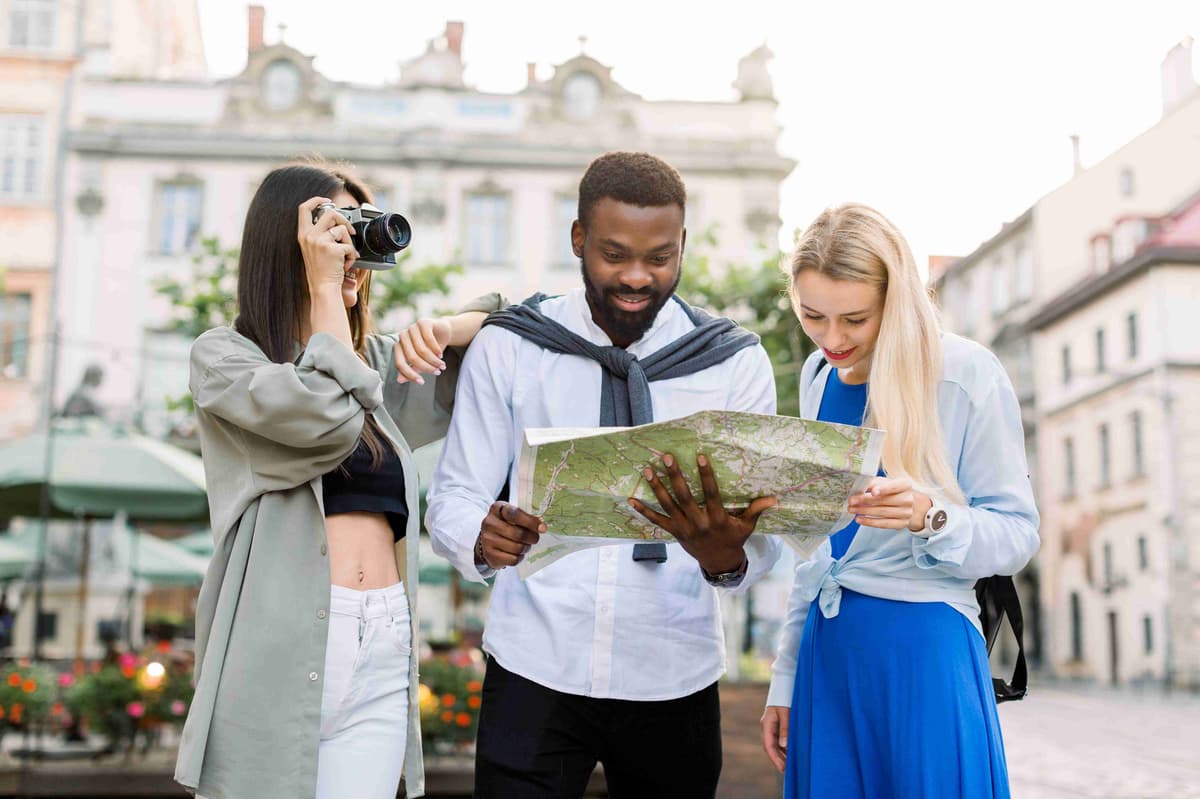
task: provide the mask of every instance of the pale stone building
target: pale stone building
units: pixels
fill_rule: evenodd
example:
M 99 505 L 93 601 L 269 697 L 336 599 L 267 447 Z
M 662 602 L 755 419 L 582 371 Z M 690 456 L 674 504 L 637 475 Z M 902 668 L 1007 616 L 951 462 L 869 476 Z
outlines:
M 1153 467 L 1163 476 L 1188 468 L 1188 452 L 1179 444 L 1182 427 L 1168 435 L 1164 412 L 1187 379 L 1185 343 L 1175 339 L 1187 318 L 1180 304 L 1194 289 L 1188 268 L 1170 268 L 1190 246 L 1181 239 L 1193 195 L 1200 187 L 1200 93 L 1193 77 L 1190 39 L 1171 50 L 1163 63 L 1163 116 L 1157 124 L 1086 170 L 1077 161 L 1075 177 L 1041 199 L 967 257 L 952 265 L 933 281 L 948 328 L 983 341 L 1002 358 L 1021 400 L 1031 469 L 1042 515 L 1042 548 L 1024 581 L 1026 614 L 1032 614 L 1036 659 L 1051 673 L 1117 681 L 1152 678 L 1195 684 L 1197 613 L 1194 597 L 1197 563 L 1185 544 L 1189 534 L 1164 508 L 1163 487 L 1147 476 Z M 1162 250 L 1160 237 L 1170 235 L 1173 251 Z M 1138 268 L 1143 279 L 1115 278 Z M 1141 472 L 1131 471 L 1135 450 Z
M 579 266 L 568 248 L 578 181 L 589 160 L 610 149 L 650 150 L 679 167 L 689 186 L 688 227 L 717 231 L 716 262 L 756 263 L 777 245 L 779 184 L 794 164 L 777 152 L 778 127 L 765 47 L 729 67 L 738 97 L 728 102 L 646 101 L 612 80 L 610 68 L 582 52 L 539 80 L 531 64 L 527 87 L 511 95 L 480 92 L 463 83 L 463 25 L 454 22 L 387 86 L 363 86 L 331 81 L 313 68 L 312 58 L 281 42 L 264 42 L 261 9 L 251 8 L 248 65 L 233 79 L 126 77 L 114 57 L 89 59 L 94 68 L 81 83 L 70 126 L 64 186 L 72 201 L 63 222 L 61 314 L 65 338 L 93 345 L 63 349 L 60 375 L 69 380 L 97 357 L 108 371 L 99 396 L 115 415 L 135 418 L 153 433 L 169 428 L 164 401 L 186 389 L 186 340 L 160 332 L 168 309 L 151 287 L 158 277 L 186 275 L 201 237 L 215 236 L 226 246 L 237 246 L 249 198 L 267 170 L 296 156 L 313 153 L 351 162 L 376 191 L 377 205 L 406 214 L 414 228 L 412 263 L 460 263 L 465 269 L 441 307 L 495 289 L 517 300 L 537 290 L 556 293 L 579 283 Z

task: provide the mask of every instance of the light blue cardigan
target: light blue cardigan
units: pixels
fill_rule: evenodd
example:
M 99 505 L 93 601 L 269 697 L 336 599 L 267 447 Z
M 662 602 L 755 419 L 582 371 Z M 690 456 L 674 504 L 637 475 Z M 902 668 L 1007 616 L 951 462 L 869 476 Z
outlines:
M 963 613 L 978 630 L 980 626 L 974 583 L 983 576 L 1014 574 L 1027 564 L 1039 547 L 1038 516 L 1028 471 L 1019 404 L 1009 379 L 995 355 L 975 342 L 945 332 L 943 336 L 943 374 L 938 393 L 938 411 L 947 458 L 969 503 L 965 506 L 947 505 L 949 520 L 945 530 L 927 539 L 905 532 L 861 526 L 843 559 L 834 561 L 828 540 L 808 559 L 797 565 L 766 704 L 790 707 L 800 637 L 813 600 L 827 619 L 838 615 L 842 588 L 876 597 L 909 602 L 945 602 Z M 816 419 L 829 370 L 819 369 L 820 351 L 808 358 L 801 374 L 801 417 Z

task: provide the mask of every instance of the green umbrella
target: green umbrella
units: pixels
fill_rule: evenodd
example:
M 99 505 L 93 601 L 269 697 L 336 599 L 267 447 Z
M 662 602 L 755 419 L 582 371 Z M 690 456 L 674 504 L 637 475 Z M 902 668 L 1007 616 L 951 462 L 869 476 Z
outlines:
M 7 580 L 22 576 L 28 565 L 36 560 L 36 552 L 27 549 L 10 542 L 7 536 L 0 536 L 0 580 Z
M 112 558 L 98 563 L 113 573 L 125 573 L 157 585 L 197 585 L 202 582 L 209 560 L 187 551 L 174 542 L 165 540 L 151 534 L 135 530 L 126 525 L 114 522 L 109 539 Z M 29 524 L 19 531 L 0 537 L 0 569 L 4 561 L 3 551 L 10 550 L 23 553 L 31 560 L 36 558 L 39 533 L 37 525 Z
M 171 543 L 195 555 L 210 559 L 214 550 L 214 542 L 211 530 L 207 529 L 171 540 Z
M 123 510 L 130 519 L 145 521 L 206 521 L 208 514 L 202 461 L 196 455 L 145 436 L 111 431 L 89 432 L 57 429 L 53 435 L 52 469 L 49 478 L 50 518 L 109 518 Z M 45 434 L 34 434 L 0 445 L 0 518 L 40 517 L 40 491 L 47 478 L 45 464 L 47 445 Z

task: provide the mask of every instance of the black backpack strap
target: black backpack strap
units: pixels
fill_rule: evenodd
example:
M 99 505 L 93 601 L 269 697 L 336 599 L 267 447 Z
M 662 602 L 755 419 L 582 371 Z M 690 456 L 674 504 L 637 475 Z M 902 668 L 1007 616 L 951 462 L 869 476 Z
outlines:
M 1023 699 L 1027 693 L 1027 668 L 1023 644 L 1023 614 L 1015 584 L 1011 576 L 997 575 L 980 581 L 977 585 L 977 593 L 981 607 L 981 614 L 989 654 L 1001 627 L 1003 619 L 1006 615 L 1017 643 L 1017 656 L 1011 681 L 1007 683 L 1001 678 L 993 678 L 994 693 L 997 703 Z

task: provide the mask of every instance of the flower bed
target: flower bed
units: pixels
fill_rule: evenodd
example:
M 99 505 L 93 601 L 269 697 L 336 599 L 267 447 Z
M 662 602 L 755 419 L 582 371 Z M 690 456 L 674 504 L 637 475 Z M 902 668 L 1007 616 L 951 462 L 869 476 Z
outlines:
M 445 653 L 439 653 L 421 662 L 421 678 L 419 708 L 423 741 L 433 752 L 444 752 L 460 751 L 473 745 L 477 733 L 483 676 L 481 665 L 482 657 L 477 650 L 456 650 Z

